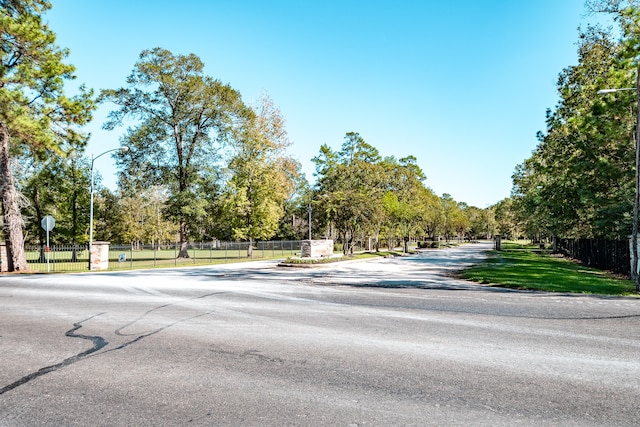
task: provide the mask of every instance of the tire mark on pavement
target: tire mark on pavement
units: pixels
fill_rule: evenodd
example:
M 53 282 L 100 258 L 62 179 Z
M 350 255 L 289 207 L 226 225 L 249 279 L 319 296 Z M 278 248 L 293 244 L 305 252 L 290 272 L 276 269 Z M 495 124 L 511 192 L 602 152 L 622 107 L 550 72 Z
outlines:
M 89 317 L 79 322 L 73 324 L 75 326 L 64 334 L 68 337 L 85 339 L 93 342 L 93 346 L 89 349 L 72 356 L 59 363 L 41 368 L 37 371 L 27 375 L 12 383 L 4 387 L 0 388 L 0 395 L 12 390 L 42 376 L 68 366 L 92 355 L 108 345 L 109 343 L 103 337 L 78 334 L 74 333 L 82 327 L 84 323 L 96 317 L 106 314 L 106 311 Z M 121 331 L 141 320 L 149 314 L 153 312 L 167 307 L 182 304 L 185 300 L 178 302 L 165 304 L 149 310 L 134 320 L 115 330 L 115 334 L 119 336 L 129 336 L 138 335 L 137 337 L 118 346 L 100 353 L 101 354 L 123 349 L 143 339 L 156 334 L 181 323 L 211 314 L 215 310 L 209 310 L 184 319 L 178 320 L 151 331 L 140 334 L 123 334 Z M 190 301 L 205 298 L 222 292 L 215 292 L 187 299 L 186 301 Z
M 129 341 L 122 344 L 117 347 L 103 351 L 101 354 L 107 353 L 123 349 L 148 337 L 156 334 L 174 326 L 181 323 L 198 318 L 208 315 L 214 312 L 214 310 L 210 310 L 205 312 L 197 314 L 193 316 L 173 322 L 164 326 L 148 332 L 146 332 Z M 120 334 L 118 335 L 125 336 Z
M 85 339 L 93 342 L 93 346 L 89 349 L 72 356 L 59 363 L 42 368 L 37 371 L 25 376 L 11 384 L 8 385 L 0 389 L 0 395 L 5 393 L 27 383 L 32 380 L 44 375 L 62 368 L 74 363 L 108 345 L 108 342 L 99 336 L 90 336 L 74 333 L 81 328 L 83 323 L 105 313 L 101 313 L 83 320 L 74 324 L 74 327 L 65 333 L 65 336 L 75 338 Z
M 197 300 L 206 298 L 210 296 L 217 295 L 224 293 L 225 292 L 213 292 L 206 294 L 202 295 L 177 302 L 172 302 L 161 305 L 148 310 L 141 315 L 137 318 L 125 324 L 119 328 L 114 331 L 116 335 L 125 337 L 130 336 L 139 335 L 136 333 L 131 333 L 129 334 L 121 332 L 125 329 L 137 323 L 155 311 L 172 306 L 179 305 L 185 302 Z M 158 332 L 163 329 L 169 326 L 165 326 L 165 327 L 148 332 L 140 333 L 138 339 Z M 176 322 L 170 325 L 171 327 L 177 323 L 199 317 L 201 316 L 199 315 L 191 318 Z M 209 314 L 213 311 L 209 311 L 202 314 Z

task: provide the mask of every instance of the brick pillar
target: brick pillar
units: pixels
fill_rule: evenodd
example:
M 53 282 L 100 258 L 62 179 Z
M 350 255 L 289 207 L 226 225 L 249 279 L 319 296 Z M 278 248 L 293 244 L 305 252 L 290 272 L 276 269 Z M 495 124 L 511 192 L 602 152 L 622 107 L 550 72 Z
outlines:
M 93 241 L 90 249 L 91 253 L 91 259 L 90 270 L 107 270 L 109 265 L 109 248 L 110 242 L 98 241 Z

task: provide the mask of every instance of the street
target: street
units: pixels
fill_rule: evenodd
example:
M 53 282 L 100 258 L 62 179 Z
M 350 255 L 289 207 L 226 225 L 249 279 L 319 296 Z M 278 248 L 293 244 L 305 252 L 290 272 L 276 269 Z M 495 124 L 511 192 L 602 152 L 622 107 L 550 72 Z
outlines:
M 0 426 L 154 426 L 162 425 L 307 426 L 472 425 L 638 426 L 640 418 L 640 299 L 514 291 L 483 286 L 455 279 L 452 273 L 484 258 L 491 244 L 479 243 L 412 256 L 333 264 L 314 268 L 284 268 L 268 261 L 176 269 L 54 275 L 8 275 L 0 277 Z

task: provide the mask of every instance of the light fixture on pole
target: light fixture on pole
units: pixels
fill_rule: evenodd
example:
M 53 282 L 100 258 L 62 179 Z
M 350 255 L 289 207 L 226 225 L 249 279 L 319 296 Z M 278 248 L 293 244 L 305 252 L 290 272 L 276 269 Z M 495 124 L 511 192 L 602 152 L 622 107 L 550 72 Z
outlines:
M 635 88 L 619 88 L 617 89 L 603 89 L 598 91 L 597 93 L 600 94 L 605 94 L 618 92 L 623 91 L 633 91 L 637 89 Z
M 640 293 L 640 276 L 638 273 L 638 220 L 640 201 L 640 67 L 639 67 L 636 80 L 636 88 L 603 89 L 598 91 L 597 94 L 605 94 L 623 91 L 636 91 L 637 114 L 636 119 L 635 154 L 635 192 L 633 214 L 633 219 L 631 243 L 632 247 L 631 252 L 631 275 L 634 282 L 636 291 Z
M 94 163 L 96 159 L 108 153 L 116 151 L 120 151 L 125 152 L 129 150 L 128 146 L 124 146 L 119 148 L 108 150 L 96 156 L 92 156 L 91 162 L 90 177 L 90 209 L 89 242 L 88 269 L 91 270 L 91 261 L 92 263 L 91 255 L 93 240 L 93 216 L 94 194 Z

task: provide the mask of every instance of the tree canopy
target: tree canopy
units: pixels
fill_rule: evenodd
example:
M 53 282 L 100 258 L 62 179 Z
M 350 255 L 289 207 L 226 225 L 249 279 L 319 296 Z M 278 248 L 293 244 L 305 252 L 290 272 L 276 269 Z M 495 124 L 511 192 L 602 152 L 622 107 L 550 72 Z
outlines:
M 165 216 L 179 223 L 181 249 L 180 256 L 188 257 L 186 245 L 193 225 L 211 208 L 207 195 L 216 191 L 218 151 L 221 143 L 229 137 L 235 124 L 251 113 L 242 101 L 239 93 L 228 85 L 203 74 L 204 63 L 195 55 L 175 55 L 165 49 L 155 48 L 143 51 L 131 74 L 127 79 L 127 87 L 102 91 L 100 100 L 113 102 L 118 108 L 110 113 L 106 128 L 111 129 L 123 123 L 124 119 L 136 119 L 136 124 L 128 129 L 121 142 L 130 149 L 118 157 L 122 187 L 125 191 L 143 188 L 151 184 L 162 184 L 168 186 L 169 196 L 164 212 Z
M 12 165 L 16 155 L 27 155 L 44 161 L 46 155 L 61 156 L 83 148 L 86 138 L 80 127 L 88 122 L 95 107 L 92 98 L 92 92 L 80 87 L 78 95 L 69 98 L 64 92 L 64 82 L 74 78 L 74 66 L 64 63 L 69 51 L 55 45 L 55 35 L 43 21 L 42 16 L 52 5 L 46 0 L 0 0 L 0 188 L 4 226 L 4 233 L 7 246 L 10 270 L 25 270 L 27 266 L 24 251 L 23 224 L 20 196 L 17 190 Z
M 224 217 L 234 239 L 249 240 L 248 255 L 252 256 L 252 241 L 259 239 L 268 239 L 274 236 L 279 226 L 280 219 L 284 216 L 285 203 L 294 193 L 299 175 L 299 163 L 286 155 L 285 150 L 290 144 L 282 115 L 268 96 L 264 95 L 253 108 L 254 113 L 247 118 L 232 141 L 233 153 L 228 165 L 229 178 L 222 201 Z
M 622 33 L 622 38 L 613 35 L 612 30 L 590 25 L 579 32 L 578 63 L 561 70 L 557 84 L 559 101 L 555 108 L 547 111 L 547 130 L 538 134 L 539 143 L 532 156 L 516 168 L 513 178 L 513 205 L 525 231 L 530 235 L 557 235 L 567 237 L 600 237 L 623 238 L 630 235 L 635 184 L 634 176 L 637 97 L 635 91 L 620 91 L 607 94 L 597 93 L 601 89 L 634 88 L 637 75 L 637 57 L 639 12 L 635 1 L 594 0 L 586 3 L 592 11 L 613 13 Z
M 471 208 L 447 195 L 439 198 L 424 184 L 426 177 L 414 156 L 384 157 L 357 132 L 348 132 L 338 151 L 323 144 L 315 161 L 317 182 L 312 188 L 301 173 L 299 163 L 286 153 L 290 145 L 283 115 L 268 96 L 263 96 L 253 107 L 246 106 L 237 90 L 204 73 L 204 65 L 196 54 L 178 55 L 159 47 L 142 51 L 123 87 L 102 90 L 98 102 L 113 104 L 104 128 L 126 127 L 119 144 L 130 148 L 115 155 L 119 176 L 117 191 L 100 188 L 100 176 L 96 175 L 95 226 L 96 237 L 116 243 L 165 243 L 177 235 L 181 246 L 179 256 L 188 257 L 187 244 L 190 240 L 225 238 L 250 241 L 249 252 L 254 240 L 278 237 L 303 238 L 312 230 L 315 236 L 337 237 L 346 252 L 352 252 L 356 244 L 371 238 L 377 247 L 384 238 L 390 247 L 416 237 L 472 237 L 480 228 L 481 210 Z M 88 137 L 83 130 L 96 106 L 92 91 L 80 86 L 72 97 L 65 94 L 65 83 L 74 78 L 74 67 L 65 62 L 69 52 L 55 44 L 55 35 L 42 20 L 51 5 L 47 0 L 0 0 L 0 42 L 2 46 L 0 75 L 0 188 L 5 234 L 12 269 L 26 270 L 23 241 L 43 243 L 40 221 L 47 214 L 55 214 L 57 226 L 54 241 L 80 247 L 88 241 L 90 163 L 84 152 Z

